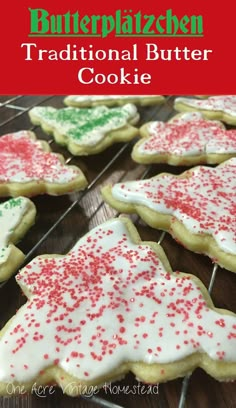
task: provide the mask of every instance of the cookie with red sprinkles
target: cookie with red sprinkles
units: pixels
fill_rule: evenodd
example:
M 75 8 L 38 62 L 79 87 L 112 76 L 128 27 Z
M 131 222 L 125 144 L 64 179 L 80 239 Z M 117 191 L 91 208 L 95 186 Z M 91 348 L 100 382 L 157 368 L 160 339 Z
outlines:
M 59 109 L 49 106 L 36 106 L 29 111 L 31 122 L 35 125 L 40 125 L 45 132 L 53 135 L 56 142 L 61 145 L 66 146 L 71 153 L 76 156 L 95 154 L 99 153 L 105 150 L 114 143 L 121 142 L 128 142 L 138 135 L 138 130 L 134 125 L 139 121 L 139 115 L 135 105 L 129 103 L 119 107 L 108 107 L 103 105 L 89 108 L 82 108 L 68 107 Z
M 16 279 L 28 299 L 1 331 L 0 336 L 0 394 L 7 394 L 8 385 L 13 383 L 15 392 L 23 388 L 29 391 L 45 384 L 56 383 L 66 393 L 74 396 L 84 392 L 90 387 L 101 387 L 104 383 L 118 379 L 130 371 L 141 381 L 154 384 L 185 375 L 199 366 L 217 380 L 232 380 L 236 378 L 236 316 L 228 311 L 215 308 L 206 289 L 198 278 L 179 272 L 173 272 L 161 247 L 154 242 L 142 242 L 132 222 L 124 216 L 108 221 L 92 230 L 79 240 L 67 255 L 43 255 L 37 257 L 21 270 Z
M 231 158 L 215 168 L 203 166 L 198 166 L 187 171 L 178 176 L 166 172 L 146 180 L 130 181 L 106 186 L 101 190 L 104 200 L 119 211 L 125 213 L 137 213 L 150 227 L 166 230 L 180 243 L 194 252 L 206 254 L 216 263 L 235 273 L 236 270 L 236 158 Z
M 174 108 L 178 111 L 183 112 L 196 111 L 201 111 L 205 118 L 212 119 L 220 120 L 230 125 L 236 125 L 236 95 L 221 95 L 219 96 L 212 96 L 201 100 L 193 98 L 181 97 L 176 98 L 174 104 Z
M 20 131 L 7 134 L 0 137 L 0 196 L 10 196 L 14 197 L 22 195 L 30 197 L 41 194 L 60 195 L 65 194 L 83 189 L 87 184 L 86 178 L 82 172 L 78 167 L 65 165 L 64 158 L 60 155 L 52 152 L 47 142 L 41 140 L 37 140 L 35 134 L 29 131 Z
M 24 254 L 15 245 L 27 232 L 34 223 L 36 214 L 36 210 L 32 201 L 25 197 L 20 197 L 13 199 L 13 198 L 0 204 L 0 278 L 0 282 L 7 280 L 17 269 L 24 260 Z
M 140 129 L 141 140 L 136 143 L 132 152 L 132 157 L 134 161 L 145 164 L 156 163 L 167 163 L 171 165 L 193 165 L 203 163 L 214 164 L 218 164 L 232 157 L 236 156 L 236 130 L 226 130 L 223 124 L 220 121 L 206 120 L 200 112 L 190 112 L 176 115 L 169 122 L 155 121 L 149 122 L 143 125 Z

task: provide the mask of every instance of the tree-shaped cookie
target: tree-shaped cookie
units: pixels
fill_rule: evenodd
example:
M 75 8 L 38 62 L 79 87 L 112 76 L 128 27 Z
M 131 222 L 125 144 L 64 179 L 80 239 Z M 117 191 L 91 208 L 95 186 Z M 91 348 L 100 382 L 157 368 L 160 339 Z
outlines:
M 17 269 L 24 260 L 24 255 L 17 247 L 13 246 L 23 237 L 34 222 L 36 213 L 35 207 L 32 201 L 24 197 L 17 197 L 19 198 L 9 200 L 0 204 L 0 282 L 7 280 Z
M 143 106 L 147 106 L 159 104 L 164 103 L 165 99 L 163 96 L 159 95 L 69 95 L 64 99 L 64 103 L 68 106 L 77 107 L 87 107 L 103 105 L 109 106 L 121 106 L 130 103 L 137 105 Z
M 232 158 L 215 168 L 199 166 L 185 172 L 180 176 L 164 173 L 147 180 L 134 181 L 115 184 L 113 187 L 108 185 L 102 191 L 103 196 L 106 201 L 120 212 L 135 213 L 139 214 L 144 221 L 151 226 L 169 231 L 174 238 L 192 251 L 206 254 L 217 263 L 236 273 L 236 158 Z
M 130 125 L 137 123 L 139 119 L 139 115 L 134 104 L 127 104 L 123 106 L 115 108 L 109 108 L 105 106 L 101 106 L 83 109 L 70 107 L 59 109 L 51 107 L 35 107 L 29 111 L 30 118 L 33 124 L 37 125 L 41 125 L 44 131 L 53 135 L 57 143 L 65 145 L 72 154 L 77 155 L 86 155 L 99 153 L 111 145 L 116 142 L 126 142 L 132 140 L 138 133 L 138 129 Z
M 151 163 L 167 163 L 173 165 L 191 165 L 203 163 L 216 164 L 220 163 L 236 155 L 236 130 L 226 130 L 221 122 L 204 119 L 200 112 L 194 112 L 190 113 L 185 113 L 174 116 L 169 122 L 154 121 L 144 124 L 140 129 L 141 140 L 137 142 L 132 151 L 132 157 L 136 162 L 148 164 Z
M 47 142 L 41 140 L 37 140 L 33 132 L 27 131 L 18 131 L 20 132 L 11 133 L 0 137 L 0 196 L 17 196 L 21 195 L 28 196 L 32 196 L 45 193 L 53 195 L 59 195 L 82 189 L 88 184 L 81 170 L 75 166 L 69 166 L 64 164 L 64 158 L 60 155 L 52 152 Z
M 86 386 L 101 386 L 107 381 L 115 380 L 131 370 L 142 381 L 152 383 L 169 380 L 184 375 L 199 366 L 219 380 L 236 379 L 236 316 L 229 312 L 215 308 L 204 286 L 196 277 L 178 272 L 173 273 L 164 252 L 159 245 L 151 242 L 142 242 L 133 224 L 126 217 L 111 220 L 97 227 L 80 239 L 71 251 L 65 256 L 47 255 L 36 257 L 17 275 L 17 281 L 29 299 L 1 331 L 0 346 L 0 394 L 6 393 L 9 383 L 13 382 L 16 391 L 23 388 L 30 390 L 41 384 L 57 383 L 66 394 L 75 395 L 86 391 Z
M 221 120 L 231 125 L 236 125 L 236 95 L 222 95 L 220 96 L 213 96 L 206 99 L 200 100 L 192 98 L 188 98 L 182 97 L 176 98 L 175 101 L 174 106 L 176 110 L 181 112 L 192 111 L 199 111 L 203 113 L 204 117 L 211 119 Z

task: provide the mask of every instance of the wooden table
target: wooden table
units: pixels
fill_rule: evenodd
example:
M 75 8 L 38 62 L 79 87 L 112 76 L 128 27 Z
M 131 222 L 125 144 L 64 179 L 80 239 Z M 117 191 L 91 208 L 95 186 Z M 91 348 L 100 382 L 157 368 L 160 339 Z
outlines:
M 39 104 L 57 107 L 63 107 L 63 96 L 0 96 L 0 134 L 25 129 L 34 130 L 38 138 L 49 140 L 53 151 L 63 153 L 71 164 L 75 164 L 82 168 L 90 183 L 84 194 L 77 193 L 59 197 L 42 196 L 33 198 L 38 213 L 35 225 L 18 246 L 27 254 L 27 262 L 38 254 L 51 253 L 67 253 L 79 238 L 93 227 L 116 215 L 116 212 L 103 202 L 100 193 L 100 187 L 110 182 L 135 179 L 144 176 L 148 177 L 163 171 L 169 171 L 177 174 L 186 169 L 182 167 L 176 168 L 165 165 L 157 165 L 147 166 L 135 164 L 130 158 L 130 154 L 133 142 L 126 145 L 118 144 L 111 147 L 105 152 L 95 156 L 78 158 L 72 157 L 66 149 L 58 146 L 37 127 L 33 127 L 29 120 L 27 112 L 31 107 Z M 10 408 L 17 407 L 21 408 L 62 407 L 70 408 L 83 407 L 106 406 L 110 407 L 114 405 L 106 405 L 104 399 L 124 407 L 144 407 L 177 408 L 180 399 L 182 384 L 182 379 L 159 385 L 157 394 L 157 386 L 150 394 L 148 391 L 132 393 L 132 387 L 140 385 L 130 373 L 124 380 L 102 390 L 92 398 L 71 398 L 63 394 L 58 388 L 40 397 L 34 394 L 17 396 L 0 397 L 0 408 Z M 231 408 L 236 407 L 236 390 L 235 383 L 219 383 L 198 368 L 190 378 L 187 390 L 186 407 L 197 408 L 213 407 L 222 408 Z M 167 233 L 162 243 L 173 269 L 196 274 L 208 288 L 210 282 L 213 266 L 211 262 L 207 257 L 194 254 L 177 244 Z M 218 268 L 212 292 L 213 301 L 217 307 L 226 308 L 236 312 L 236 275 L 226 270 Z M 0 290 L 0 328 L 6 322 L 25 301 L 13 276 Z M 167 97 L 165 105 L 149 107 L 139 109 L 141 116 L 140 124 L 153 119 L 167 120 L 174 115 L 173 104 L 174 97 Z M 156 241 L 160 238 L 161 232 L 150 228 L 138 219 L 136 225 L 143 239 Z M 121 391 L 124 385 L 129 386 L 128 391 Z

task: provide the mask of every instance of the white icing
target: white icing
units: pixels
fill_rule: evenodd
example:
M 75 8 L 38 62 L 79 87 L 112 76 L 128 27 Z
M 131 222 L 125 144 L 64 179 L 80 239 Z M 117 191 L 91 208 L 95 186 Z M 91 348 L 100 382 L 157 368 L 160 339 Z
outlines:
M 200 109 L 207 110 L 211 111 L 224 112 L 230 115 L 231 116 L 236 117 L 236 95 L 223 95 L 221 96 L 217 96 L 209 97 L 208 99 L 200 100 L 189 98 L 179 97 L 175 99 L 175 103 L 182 103 L 189 106 Z
M 188 179 L 184 178 L 180 179 L 170 174 L 162 176 L 158 176 L 148 180 L 133 181 L 129 182 L 115 184 L 112 189 L 112 194 L 115 199 L 128 203 L 143 205 L 155 211 L 165 214 L 172 214 L 193 234 L 203 233 L 212 235 L 221 249 L 225 252 L 236 255 L 236 224 L 235 213 L 236 191 L 236 158 L 232 158 L 217 168 L 210 168 L 202 166 L 197 167 L 191 170 L 192 177 Z
M 148 137 L 146 138 L 137 145 L 136 150 L 139 154 L 146 155 L 153 155 L 170 154 L 180 156 L 190 156 L 206 154 L 231 154 L 236 153 L 236 130 L 226 130 L 222 127 L 220 122 L 214 121 L 204 120 L 200 112 L 185 113 L 180 117 L 175 118 L 169 123 L 155 121 L 150 123 L 147 127 Z
M 156 98 L 160 96 L 161 95 L 70 95 L 66 98 L 69 100 L 76 102 L 88 102 L 112 100 L 123 99 L 133 99 L 133 98 L 137 99 L 150 98 Z
M 0 204 L 0 232 L 1 230 L 0 237 L 0 265 L 6 262 L 10 254 L 10 249 L 9 242 L 13 233 L 15 229 L 19 224 L 22 218 L 27 211 L 29 207 L 29 199 L 22 197 L 17 198 L 9 200 L 6 202 Z
M 40 142 L 30 139 L 28 131 L 21 131 L 5 135 L 0 138 L 0 182 L 7 182 L 26 183 L 32 181 L 39 181 L 59 184 L 63 184 L 74 180 L 79 174 L 79 169 L 62 164 L 58 157 L 55 153 L 43 151 Z
M 171 275 L 165 271 L 157 256 L 148 245 L 133 243 L 125 226 L 121 220 L 115 219 L 97 227 L 79 241 L 67 256 L 48 259 L 37 257 L 26 266 L 17 277 L 18 283 L 27 288 L 31 298 L 21 307 L 0 340 L 0 382 L 35 380 L 40 371 L 56 363 L 67 372 L 82 380 L 91 380 L 107 374 L 126 361 L 143 361 L 147 363 L 165 363 L 177 361 L 197 351 L 207 353 L 212 360 L 236 361 L 236 317 L 212 311 L 207 307 L 198 287 L 188 277 L 182 278 L 179 274 Z
M 105 106 L 100 106 L 93 108 L 77 108 L 69 107 L 61 109 L 57 109 L 50 107 L 34 107 L 30 112 L 31 115 L 51 128 L 59 134 L 63 135 L 66 140 L 69 139 L 73 140 L 73 143 L 83 146 L 94 146 L 96 145 L 105 138 L 106 134 L 113 130 L 120 129 L 133 119 L 138 117 L 136 105 L 131 104 L 127 104 L 123 106 L 115 108 L 109 108 Z
M 191 121 L 195 119 L 203 119 L 203 116 L 201 112 L 185 112 L 179 117 L 175 119 L 176 118 L 172 118 L 171 121 L 173 123 L 178 122 L 182 123 L 181 122 Z

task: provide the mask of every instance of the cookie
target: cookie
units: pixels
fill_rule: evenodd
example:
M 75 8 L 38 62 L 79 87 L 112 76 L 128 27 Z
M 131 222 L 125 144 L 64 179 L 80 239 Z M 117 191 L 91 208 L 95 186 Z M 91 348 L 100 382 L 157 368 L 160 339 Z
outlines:
M 211 119 L 221 120 L 226 123 L 232 125 L 236 125 L 236 95 L 225 95 L 220 96 L 213 96 L 206 99 L 200 100 L 197 99 L 180 97 L 175 99 L 174 108 L 178 111 L 182 112 L 195 111 L 199 111 L 203 113 L 204 117 Z
M 236 158 L 232 158 L 215 168 L 200 166 L 191 169 L 178 176 L 167 173 L 162 174 L 147 180 L 125 182 L 106 186 L 101 190 L 104 200 L 119 211 L 129 213 L 137 213 L 149 225 L 154 228 L 162 229 L 169 232 L 177 241 L 192 251 L 208 255 L 214 262 L 236 273 Z
M 140 129 L 141 140 L 135 144 L 132 153 L 132 157 L 134 161 L 145 164 L 156 163 L 167 163 L 171 165 L 193 165 L 202 163 L 217 164 L 222 162 L 236 155 L 236 130 L 226 130 L 221 122 L 204 119 L 200 112 L 190 112 L 177 115 L 168 122 L 154 121 L 144 124 Z
M 137 123 L 139 119 L 139 115 L 135 106 L 131 104 L 127 104 L 122 107 L 114 108 L 109 108 L 105 106 L 93 107 L 95 108 L 82 109 L 70 107 L 59 109 L 51 107 L 35 107 L 29 111 L 30 118 L 33 124 L 37 125 L 41 125 L 44 131 L 53 135 L 56 142 L 67 147 L 70 152 L 74 155 L 83 155 L 96 154 L 104 150 L 115 142 L 126 142 L 132 140 L 138 133 L 138 129 L 130 125 Z
M 0 278 L 0 282 L 7 280 L 17 269 L 24 260 L 24 255 L 14 244 L 18 242 L 26 233 L 34 223 L 35 219 L 36 211 L 35 207 L 32 201 L 24 197 L 17 197 L 19 198 L 9 200 L 0 204 Z
M 28 298 L 27 303 L 23 305 L 2 330 L 0 334 L 0 394 L 6 394 L 9 386 L 13 381 L 15 391 L 36 389 L 43 384 L 57 383 L 62 389 L 63 393 L 75 396 L 91 387 L 101 387 L 104 383 L 118 379 L 131 370 L 140 381 L 154 384 L 185 375 L 197 367 L 201 367 L 214 378 L 221 380 L 232 380 L 236 378 L 236 316 L 228 311 L 215 308 L 204 286 L 196 277 L 178 272 L 173 273 L 164 252 L 158 244 L 151 242 L 142 242 L 132 222 L 124 217 L 107 222 L 97 227 L 80 239 L 71 251 L 66 256 L 52 255 L 38 256 L 22 269 L 16 278 L 18 283 Z
M 200 99 L 204 99 L 214 96 L 218 96 L 216 95 L 210 94 L 212 95 L 190 95 L 190 97 L 194 97 L 193 96 Z
M 11 133 L 0 137 L 0 196 L 11 196 L 15 197 L 21 195 L 28 196 L 28 197 L 40 194 L 60 195 L 79 190 L 84 188 L 87 184 L 85 177 L 82 172 L 78 167 L 65 165 L 64 160 L 62 156 L 51 152 L 51 150 L 47 142 L 41 140 L 37 140 L 35 134 L 29 131 L 18 131 L 20 132 Z
M 159 104 L 164 103 L 165 99 L 163 96 L 159 95 L 69 95 L 64 99 L 64 103 L 68 106 L 77 107 L 87 107 L 103 105 L 109 106 L 121 106 L 125 104 L 130 103 L 141 106 L 146 106 Z

